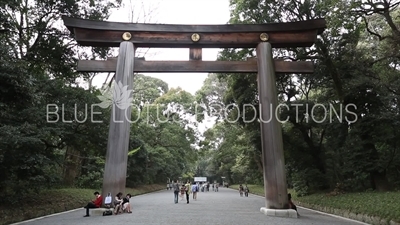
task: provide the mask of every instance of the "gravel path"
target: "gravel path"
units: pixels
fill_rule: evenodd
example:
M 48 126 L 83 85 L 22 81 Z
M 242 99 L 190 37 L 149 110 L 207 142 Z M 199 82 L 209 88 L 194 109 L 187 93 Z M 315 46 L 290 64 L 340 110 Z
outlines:
M 190 203 L 186 205 L 186 201 L 181 201 L 177 204 L 174 204 L 172 191 L 164 191 L 133 197 L 131 201 L 133 214 L 128 214 L 116 215 L 103 217 L 96 214 L 86 218 L 82 217 L 85 213 L 84 208 L 52 216 L 23 222 L 18 224 L 31 225 L 98 225 L 102 224 L 113 225 L 142 224 L 140 225 L 176 225 L 180 224 L 191 225 L 232 225 L 236 224 L 247 225 L 256 225 L 260 224 L 277 225 L 309 225 L 313 224 L 346 225 L 364 224 L 359 222 L 344 219 L 300 208 L 299 210 L 300 218 L 290 218 L 268 217 L 260 212 L 260 207 L 266 206 L 263 197 L 249 194 L 249 197 L 240 197 L 238 192 L 234 190 L 220 187 L 219 192 L 199 192 L 197 201 L 190 199 Z

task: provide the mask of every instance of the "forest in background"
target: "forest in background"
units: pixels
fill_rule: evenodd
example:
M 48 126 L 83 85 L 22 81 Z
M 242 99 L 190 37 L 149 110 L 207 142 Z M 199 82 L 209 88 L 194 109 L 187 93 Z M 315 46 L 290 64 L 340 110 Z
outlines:
M 351 191 L 377 190 L 382 191 L 398 189 L 400 185 L 400 153 L 397 126 L 399 122 L 399 50 L 400 38 L 398 1 L 313 0 L 287 1 L 231 0 L 231 23 L 262 23 L 296 21 L 317 18 L 326 18 L 328 27 L 312 48 L 279 49 L 275 51 L 275 57 L 287 60 L 312 60 L 315 64 L 315 72 L 311 74 L 285 74 L 277 76 L 279 101 L 291 107 L 281 113 L 282 120 L 289 116 L 290 120 L 282 124 L 288 185 L 300 195 L 306 195 L 323 190 Z M 107 143 L 110 109 L 97 108 L 102 123 L 93 123 L 84 117 L 88 114 L 84 106 L 101 103 L 99 97 L 104 90 L 92 86 L 84 87 L 78 81 L 83 80 L 90 84 L 94 74 L 76 72 L 77 59 L 103 59 L 116 56 L 113 49 L 79 47 L 66 28 L 58 24 L 62 15 L 97 20 L 107 20 L 111 10 L 121 6 L 121 1 L 74 0 L 70 1 L 19 1 L 0 0 L 0 130 L 0 188 L 7 201 L 14 202 L 33 192 L 49 188 L 68 187 L 101 188 Z M 128 163 L 127 186 L 132 187 L 145 184 L 165 183 L 170 179 L 206 176 L 211 180 L 226 181 L 230 183 L 244 183 L 263 184 L 262 173 L 260 127 L 257 121 L 249 122 L 257 111 L 248 108 L 238 111 L 227 106 L 236 106 L 241 109 L 248 104 L 258 108 L 257 83 L 256 74 L 210 74 L 199 91 L 193 95 L 179 88 L 169 88 L 167 83 L 159 79 L 135 74 L 133 100 L 141 109 L 132 111 L 132 119 L 138 119 L 131 127 L 130 148 Z M 343 112 L 351 121 L 335 119 L 319 123 L 307 119 L 310 114 L 322 121 L 326 113 L 321 110 L 310 111 L 315 104 L 333 106 L 338 113 L 343 105 L 353 104 L 355 114 Z M 202 105 L 209 114 L 219 115 L 216 124 L 202 135 L 196 127 L 205 117 L 196 115 L 198 105 Z M 244 60 L 255 55 L 254 49 L 224 49 L 219 56 L 219 60 Z M 48 104 L 64 105 L 64 120 L 73 122 L 49 123 L 46 113 Z M 214 104 L 229 109 L 222 113 L 215 112 Z M 296 110 L 296 104 L 309 104 L 308 111 L 300 107 Z
M 263 23 L 297 21 L 320 18 L 326 18 L 327 28 L 318 38 L 312 48 L 294 48 L 275 50 L 275 57 L 284 60 L 309 60 L 315 62 L 315 72 L 311 74 L 285 74 L 276 77 L 280 103 L 285 104 L 280 115 L 282 121 L 289 119 L 282 125 L 288 187 L 296 191 L 299 196 L 324 191 L 346 192 L 372 190 L 383 191 L 398 189 L 400 185 L 400 159 L 398 126 L 399 122 L 399 58 L 400 30 L 399 1 L 387 0 L 375 1 L 339 0 L 267 1 L 251 0 L 247 1 L 231 0 L 231 16 L 230 23 Z M 231 183 L 248 183 L 263 184 L 262 172 L 260 128 L 258 121 L 251 122 L 255 111 L 250 107 L 242 108 L 248 103 L 258 108 L 257 83 L 256 74 L 217 74 L 219 79 L 212 82 L 217 89 L 212 93 L 208 87 L 203 87 L 204 99 L 238 106 L 240 111 L 232 106 L 227 117 L 233 120 L 239 117 L 239 123 L 226 123 L 227 119 L 207 131 L 203 149 L 209 148 L 211 157 L 203 159 L 211 163 L 207 168 L 214 174 L 227 177 Z M 224 49 L 219 56 L 219 60 L 244 60 L 255 55 L 255 49 Z M 337 118 L 333 111 L 339 112 L 342 108 L 342 119 Z M 345 106 L 352 106 L 347 112 Z M 321 103 L 329 111 L 324 111 Z

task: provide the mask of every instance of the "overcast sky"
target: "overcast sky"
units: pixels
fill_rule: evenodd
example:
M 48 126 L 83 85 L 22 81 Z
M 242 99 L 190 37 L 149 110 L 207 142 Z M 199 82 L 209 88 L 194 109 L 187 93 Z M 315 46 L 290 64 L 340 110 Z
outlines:
M 118 11 L 114 11 L 108 21 L 125 22 L 143 22 L 152 23 L 175 24 L 226 24 L 229 19 L 229 0 L 123 0 L 124 7 Z M 170 87 L 180 87 L 193 94 L 200 89 L 208 73 L 161 73 L 157 74 L 149 73 L 147 75 L 161 79 L 168 83 Z M 145 56 L 147 60 L 189 60 L 189 49 L 170 49 L 164 48 L 162 49 L 151 49 Z M 219 49 L 203 49 L 203 60 L 216 60 Z M 104 81 L 105 76 L 99 74 L 94 80 L 93 84 L 101 86 Z M 133 4 L 133 17 L 131 10 Z

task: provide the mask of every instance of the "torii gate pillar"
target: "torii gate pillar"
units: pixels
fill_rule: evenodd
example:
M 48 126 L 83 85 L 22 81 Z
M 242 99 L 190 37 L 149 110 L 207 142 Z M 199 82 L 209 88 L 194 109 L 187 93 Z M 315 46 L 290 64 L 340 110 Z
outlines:
M 127 164 L 129 145 L 130 131 L 131 107 L 130 102 L 113 102 L 112 107 L 110 123 L 107 149 L 105 166 L 103 182 L 102 195 L 106 197 L 109 192 L 114 196 L 119 192 L 125 193 L 127 168 Z M 124 41 L 120 43 L 119 51 L 119 55 L 116 68 L 115 81 L 114 89 L 117 88 L 122 89 L 117 85 L 121 84 L 123 87 L 127 87 L 128 92 L 120 94 L 131 94 L 131 90 L 133 90 L 133 83 L 134 61 L 135 50 L 132 42 Z M 132 96 L 125 96 L 129 98 Z
M 284 155 L 283 150 L 282 130 L 276 114 L 276 110 L 278 105 L 278 100 L 275 79 L 275 70 L 272 55 L 272 48 L 270 43 L 266 42 L 262 42 L 257 45 L 256 52 L 257 52 L 258 74 L 258 85 L 260 112 L 259 115 L 261 130 L 262 156 L 264 183 L 264 190 L 266 203 L 266 207 L 260 210 L 267 214 L 276 214 L 276 209 L 287 209 L 288 205 L 287 186 L 286 181 Z M 280 211 L 279 213 L 289 214 L 290 211 Z

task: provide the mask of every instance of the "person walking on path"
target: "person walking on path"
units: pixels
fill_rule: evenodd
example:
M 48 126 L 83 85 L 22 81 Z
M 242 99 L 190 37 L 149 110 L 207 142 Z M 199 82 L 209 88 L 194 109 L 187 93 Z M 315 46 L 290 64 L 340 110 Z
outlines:
M 184 199 L 185 191 L 185 186 L 183 183 L 180 188 L 180 193 L 181 201 L 185 200 Z
M 178 202 L 178 196 L 180 191 L 180 187 L 177 181 L 176 179 L 173 185 L 174 195 L 174 201 L 176 205 Z
M 89 214 L 89 209 L 92 208 L 100 208 L 102 204 L 103 199 L 101 195 L 97 192 L 98 191 L 94 192 L 95 198 L 96 196 L 95 200 L 94 200 L 90 202 L 84 207 L 86 210 L 86 215 L 83 217 L 87 217 L 91 216 Z
M 197 193 L 199 190 L 199 188 L 197 184 L 195 183 L 194 182 L 191 188 L 193 195 L 193 199 L 196 200 L 197 200 Z
M 245 195 L 245 197 L 248 197 L 249 191 L 249 189 L 246 184 L 244 189 Z
M 185 190 L 186 194 L 187 204 L 189 204 L 189 198 L 191 190 L 191 186 L 189 181 L 187 181 L 187 183 L 185 185 Z

